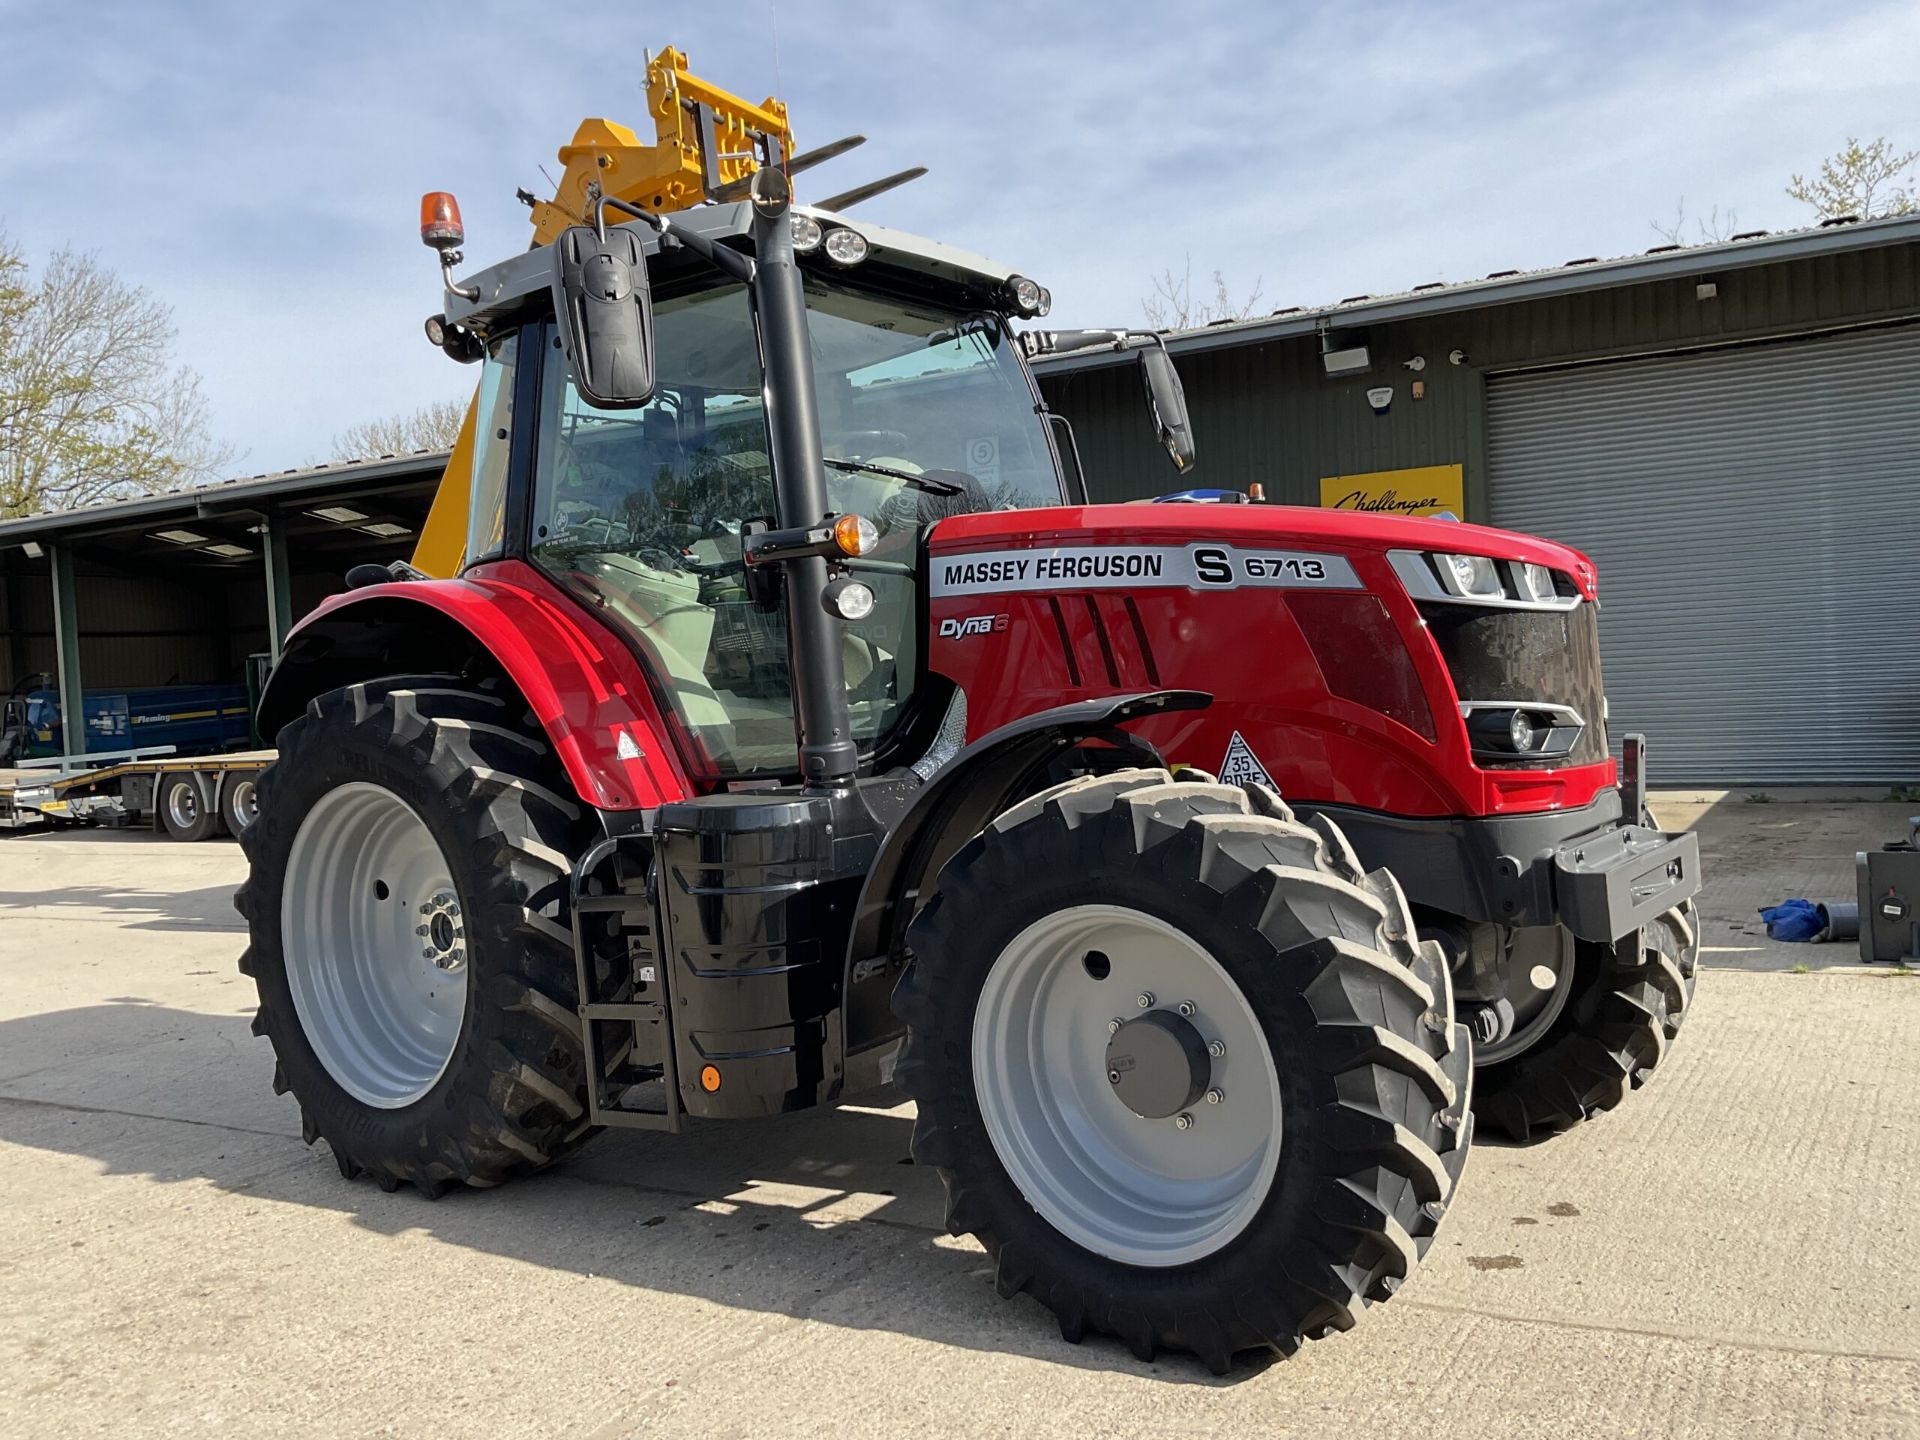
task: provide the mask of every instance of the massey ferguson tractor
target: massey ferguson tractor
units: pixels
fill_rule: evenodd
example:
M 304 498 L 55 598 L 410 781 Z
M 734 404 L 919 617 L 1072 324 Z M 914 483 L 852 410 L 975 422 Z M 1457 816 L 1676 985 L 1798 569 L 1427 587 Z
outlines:
M 1525 1139 L 1614 1106 L 1661 1062 L 1694 988 L 1696 841 L 1658 832 L 1643 807 L 1640 741 L 1609 759 L 1591 563 L 1566 546 L 1466 524 L 1248 504 L 1086 504 L 1063 480 L 1068 432 L 1048 415 L 1023 352 L 1096 343 L 1138 348 L 1150 421 L 1182 470 L 1194 453 L 1176 373 L 1153 336 L 1015 333 L 1048 310 L 1046 289 L 987 258 L 848 217 L 863 191 L 800 207 L 784 110 L 705 87 L 670 50 L 649 69 L 659 144 L 587 121 L 529 250 L 464 277 L 451 198 L 428 196 L 422 235 L 441 250 L 446 298 L 429 338 L 480 369 L 476 406 L 427 536 L 417 567 L 365 568 L 293 633 L 260 707 L 280 759 L 260 780 L 241 907 L 276 1079 L 346 1175 L 436 1196 L 551 1166 L 609 1125 L 661 1129 L 825 1106 L 892 1080 L 917 1106 L 911 1153 L 945 1180 L 948 1228 L 986 1246 L 1002 1294 L 1031 1293 L 1071 1339 L 1105 1332 L 1144 1358 L 1177 1347 L 1211 1366 L 1345 1330 L 1410 1276 L 1449 1207 L 1478 1118 Z

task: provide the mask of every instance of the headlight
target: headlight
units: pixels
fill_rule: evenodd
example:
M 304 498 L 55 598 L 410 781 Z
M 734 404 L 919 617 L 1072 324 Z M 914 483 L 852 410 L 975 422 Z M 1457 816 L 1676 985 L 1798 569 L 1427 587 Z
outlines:
M 1537 602 L 1549 601 L 1555 597 L 1556 591 L 1553 573 L 1548 567 L 1529 562 L 1518 562 L 1513 565 L 1514 577 L 1522 599 Z
M 1024 276 L 1014 275 L 1007 281 L 1007 291 L 1016 310 L 1024 316 L 1032 317 L 1042 313 L 1042 298 L 1044 293 L 1038 283 Z
M 837 264 L 851 266 L 864 260 L 869 252 L 869 244 L 865 237 L 853 230 L 845 228 L 837 228 L 827 233 L 823 246 L 828 257 Z
M 852 577 L 842 577 L 829 583 L 822 592 L 822 601 L 828 613 L 847 621 L 856 621 L 866 618 L 875 609 L 875 594 L 867 585 Z
M 1501 598 L 1506 594 L 1496 562 L 1488 557 L 1473 555 L 1440 553 L 1433 556 L 1441 583 L 1452 594 L 1464 597 Z
M 797 253 L 810 253 L 822 244 L 824 232 L 818 221 L 811 216 L 795 212 L 791 215 L 790 224 L 793 247 Z

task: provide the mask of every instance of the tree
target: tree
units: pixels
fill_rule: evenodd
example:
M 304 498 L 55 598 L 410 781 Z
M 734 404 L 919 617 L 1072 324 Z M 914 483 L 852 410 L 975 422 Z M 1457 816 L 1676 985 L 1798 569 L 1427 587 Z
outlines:
M 143 289 L 123 281 L 91 255 L 64 248 L 52 255 L 36 279 L 22 250 L 0 231 L 0 518 L 84 505 L 127 495 L 165 491 L 217 478 L 233 455 L 211 438 L 198 375 L 171 362 L 175 333 L 170 310 Z
M 1897 152 L 1884 136 L 1863 145 L 1856 137 L 1848 137 L 1845 148 L 1823 161 L 1817 174 L 1810 178 L 1794 173 L 1785 194 L 1813 208 L 1822 219 L 1849 215 L 1867 219 L 1920 212 L 1920 195 L 1915 192 L 1912 168 L 1920 158 L 1920 150 Z
M 1153 293 L 1142 300 L 1143 311 L 1150 327 L 1159 330 L 1194 328 L 1223 320 L 1243 320 L 1254 314 L 1262 293 L 1262 282 L 1257 279 L 1252 290 L 1240 301 L 1234 302 L 1221 270 L 1213 271 L 1213 298 L 1195 304 L 1192 294 L 1190 254 L 1179 277 L 1169 268 L 1152 280 Z
M 1689 241 L 1686 236 L 1688 218 L 1684 196 L 1677 202 L 1675 215 L 1671 225 L 1656 221 L 1650 222 L 1651 228 L 1669 244 L 1712 243 L 1727 240 L 1739 231 L 1738 213 L 1729 209 L 1723 217 L 1717 204 L 1706 217 L 1693 217 L 1697 240 Z
M 415 452 L 451 449 L 461 429 L 468 406 L 467 400 L 435 401 L 412 412 L 359 422 L 334 437 L 333 458 L 338 461 L 372 459 Z

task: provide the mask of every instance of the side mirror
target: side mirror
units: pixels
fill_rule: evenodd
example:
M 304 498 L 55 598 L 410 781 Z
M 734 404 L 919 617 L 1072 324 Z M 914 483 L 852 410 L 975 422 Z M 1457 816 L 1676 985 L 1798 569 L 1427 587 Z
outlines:
M 1161 443 L 1172 459 L 1177 471 L 1183 474 L 1192 468 L 1195 461 L 1195 444 L 1181 380 L 1165 348 L 1157 344 L 1143 350 L 1139 357 L 1148 403 Z
M 640 235 L 628 226 L 613 227 L 602 237 L 592 227 L 576 226 L 564 231 L 554 245 L 553 299 L 564 352 L 581 395 L 596 408 L 621 409 L 643 407 L 651 397 L 655 387 L 655 351 L 649 282 Z

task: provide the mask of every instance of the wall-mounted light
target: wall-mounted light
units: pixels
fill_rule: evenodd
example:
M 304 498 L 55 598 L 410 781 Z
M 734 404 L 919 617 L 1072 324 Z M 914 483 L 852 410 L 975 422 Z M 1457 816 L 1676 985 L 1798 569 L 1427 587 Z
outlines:
M 24 541 L 21 547 L 25 555 L 31 559 L 37 559 L 42 557 L 44 553 L 42 546 L 36 542 L 30 541 Z
M 1450 364 L 1457 367 L 1464 366 L 1469 363 L 1469 357 L 1464 350 L 1456 348 L 1449 351 L 1448 359 Z
M 1324 349 L 1321 356 L 1324 372 L 1333 377 L 1363 373 L 1371 368 L 1370 354 L 1367 346 L 1361 345 L 1339 349 Z

